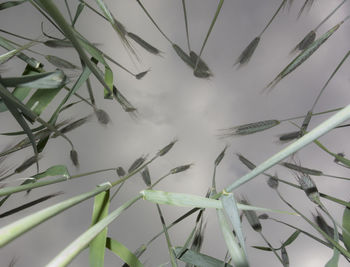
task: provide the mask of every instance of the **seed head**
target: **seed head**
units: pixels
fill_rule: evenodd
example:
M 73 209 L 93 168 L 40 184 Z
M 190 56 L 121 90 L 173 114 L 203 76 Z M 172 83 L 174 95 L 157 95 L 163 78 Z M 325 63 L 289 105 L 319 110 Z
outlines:
M 263 131 L 278 125 L 279 123 L 280 125 L 280 121 L 276 120 L 267 120 L 263 121 L 258 122 L 241 125 L 226 129 L 223 130 L 227 133 L 223 133 L 222 137 L 228 137 L 237 135 L 241 136 L 242 135 L 247 135 Z
M 31 157 L 26 160 L 17 168 L 16 168 L 14 172 L 16 173 L 20 173 L 24 171 L 25 170 L 42 158 L 42 157 L 40 154 L 39 157 L 35 157 L 37 156 L 35 155 Z
M 260 37 L 255 37 L 244 50 L 241 54 L 236 61 L 234 65 L 240 64 L 241 65 L 248 63 L 250 59 L 258 45 L 260 40 Z
M 163 148 L 158 152 L 158 156 L 163 156 L 169 152 L 177 141 L 176 139 L 174 140 L 166 146 Z
M 287 168 L 303 173 L 310 175 L 320 176 L 323 175 L 322 171 L 317 170 L 313 169 L 306 168 L 298 165 L 286 162 L 283 162 L 280 164 Z
M 189 165 L 185 165 L 179 166 L 177 167 L 172 169 L 171 171 L 170 169 L 170 173 L 173 174 L 179 173 L 185 171 L 190 168 L 192 164 L 187 164 Z
M 320 196 L 317 188 L 315 183 L 314 182 L 308 174 L 303 173 L 301 174 L 297 174 L 296 176 L 299 183 L 302 188 L 308 197 L 311 201 L 318 205 L 321 203 L 320 200 Z
M 133 163 L 128 170 L 128 173 L 130 173 L 134 171 L 141 166 L 144 162 L 146 158 L 145 156 L 141 156 L 141 157 L 134 161 Z
M 217 166 L 218 166 L 222 160 L 225 155 L 225 152 L 227 148 L 227 146 L 225 146 L 225 147 L 221 153 L 219 154 L 214 163 L 216 167 Z
M 147 166 L 141 173 L 143 181 L 144 181 L 147 186 L 151 186 L 151 180 L 149 170 Z
M 252 170 L 257 167 L 256 166 L 256 165 L 251 162 L 246 158 L 242 155 L 238 153 L 237 154 L 237 155 L 239 159 L 248 169 Z
M 279 139 L 282 142 L 286 142 L 296 139 L 300 138 L 302 135 L 303 134 L 299 131 L 294 131 L 296 132 L 287 133 L 280 136 Z
M 78 167 L 79 166 L 78 155 L 77 151 L 73 149 L 70 151 L 70 157 L 74 165 L 74 166 Z
M 277 189 L 279 184 L 279 182 L 277 178 L 278 177 L 272 176 L 271 175 L 267 181 L 268 186 L 273 189 Z
M 256 213 L 254 210 L 244 210 L 243 213 L 247 219 L 249 223 L 254 230 L 258 232 L 261 232 L 262 228 L 262 226 Z M 242 199 L 240 202 L 241 204 L 250 205 L 248 201 L 246 199 Z
M 118 176 L 121 177 L 125 176 L 126 172 L 125 171 L 122 167 L 118 167 L 116 170 Z
M 102 109 L 96 109 L 95 112 L 96 115 L 98 120 L 102 125 L 106 125 L 110 122 L 110 118 L 107 112 Z

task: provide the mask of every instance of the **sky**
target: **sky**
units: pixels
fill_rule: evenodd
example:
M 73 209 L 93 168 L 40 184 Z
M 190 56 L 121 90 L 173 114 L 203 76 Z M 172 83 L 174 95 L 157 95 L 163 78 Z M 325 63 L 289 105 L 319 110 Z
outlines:
M 211 184 L 214 160 L 227 144 L 228 150 L 217 171 L 217 188 L 222 189 L 249 171 L 238 160 L 236 154 L 241 153 L 257 165 L 287 146 L 278 142 L 278 135 L 296 130 L 295 126 L 287 122 L 267 131 L 247 136 L 219 138 L 220 130 L 247 123 L 271 119 L 283 119 L 306 114 L 322 87 L 348 50 L 350 26 L 347 22 L 304 63 L 284 79 L 269 94 L 262 90 L 293 58 L 289 51 L 342 1 L 317 0 L 309 11 L 297 19 L 298 12 L 304 1 L 294 0 L 292 6 L 281 11 L 263 35 L 257 48 L 249 63 L 239 68 L 233 65 L 242 51 L 262 30 L 280 4 L 277 0 L 225 1 L 202 55 L 214 75 L 209 79 L 199 79 L 193 76 L 191 69 L 176 55 L 170 44 L 156 29 L 135 1 L 106 1 L 105 2 L 118 20 L 124 24 L 128 31 L 135 33 L 162 51 L 161 56 L 151 55 L 132 42 L 140 60 L 136 60 L 125 49 L 110 25 L 85 8 L 76 27 L 87 39 L 99 45 L 102 50 L 135 73 L 150 69 L 149 73 L 140 81 L 113 65 L 115 84 L 138 110 L 136 118 L 124 112 L 117 102 L 103 99 L 103 88 L 93 77 L 92 81 L 97 105 L 111 116 L 111 123 L 106 126 L 100 125 L 95 118 L 69 134 L 79 154 L 80 167 L 76 169 L 69 160 L 69 145 L 59 137 L 50 141 L 40 162 L 41 170 L 56 164 L 65 164 L 72 174 L 119 166 L 127 170 L 134 160 L 143 155 L 151 156 L 174 139 L 179 140 L 168 154 L 152 163 L 149 167 L 153 182 L 176 166 L 193 163 L 189 171 L 169 177 L 156 187 L 160 190 L 193 194 L 204 196 Z M 0 251 L 1 263 L 8 264 L 14 255 L 17 259 L 16 266 L 43 266 L 90 226 L 93 200 L 91 199 L 48 221 L 14 241 Z M 141 244 L 146 242 L 162 229 L 155 205 L 141 199 L 110 225 L 108 235 L 134 250 Z M 115 173 L 107 172 L 53 185 L 41 190 L 34 190 L 29 196 L 22 194 L 10 198 L 2 208 L 5 212 L 21 203 L 61 190 L 64 194 L 23 212 L 3 219 L 0 224 L 4 225 L 49 205 L 91 190 L 100 183 L 117 179 Z M 185 50 L 187 45 L 181 1 L 159 0 L 143 0 L 144 4 L 162 29 L 171 40 Z M 60 37 L 57 32 L 30 4 L 28 3 L 1 12 L 1 29 L 35 38 L 40 35 L 40 23 L 44 20 L 44 29 L 51 34 Z M 217 6 L 217 1 L 193 0 L 186 2 L 188 15 L 191 50 L 199 52 Z M 323 266 L 331 257 L 333 251 L 301 235 L 292 245 L 287 247 L 291 266 Z M 349 103 L 349 76 L 347 70 L 349 62 L 345 62 L 323 94 L 315 108 L 316 112 L 344 106 Z M 264 177 L 260 176 L 236 190 L 234 195 L 247 197 L 253 205 L 284 210 L 289 210 L 267 185 Z M 302 165 L 336 175 L 349 177 L 348 170 L 333 163 L 333 159 L 311 143 L 295 155 Z M 214 211 L 206 211 L 204 216 L 206 224 L 202 252 L 221 259 L 225 258 L 226 248 Z M 248 247 L 248 256 L 251 266 L 281 266 L 274 254 L 250 248 L 254 245 L 266 245 L 244 219 L 243 227 Z M 164 236 L 153 243 L 141 259 L 145 266 L 157 266 L 170 260 Z M 316 206 L 308 200 L 305 194 L 280 184 L 282 195 L 311 219 Z M 314 177 L 320 191 L 345 200 L 349 199 L 346 181 L 320 177 Z M 111 205 L 111 211 L 136 195 L 145 187 L 139 174 L 126 183 Z M 346 134 L 347 128 L 333 131 L 320 139 L 331 151 L 347 153 L 350 149 Z M 262 222 L 264 234 L 276 248 L 294 231 L 269 220 Z M 195 215 L 169 231 L 173 246 L 183 245 L 194 225 Z M 318 37 L 338 23 L 350 13 L 350 4 L 346 4 L 316 31 Z M 39 45 L 36 50 L 42 53 L 57 55 L 79 65 L 79 59 L 73 49 L 50 49 Z M 62 114 L 62 119 L 83 117 L 93 112 L 89 106 L 80 104 Z M 270 214 L 273 218 L 278 218 L 316 234 L 308 224 L 300 218 L 286 215 Z M 161 206 L 166 222 L 171 222 L 188 210 L 167 206 Z M 19 59 L 7 64 L 4 76 L 20 75 L 23 67 Z M 8 113 L 2 113 L 1 132 L 19 129 Z M 7 158 L 5 164 L 13 166 L 32 154 L 29 149 Z M 280 167 L 274 167 L 268 172 L 295 183 L 293 174 Z M 88 266 L 88 250 L 84 250 L 69 266 Z M 330 202 L 324 202 L 334 216 L 341 223 L 343 208 Z M 105 266 L 119 266 L 123 262 L 108 251 L 105 257 Z M 310 130 L 330 116 L 325 115 L 311 118 Z M 19 139 L 2 137 L 2 147 Z M 33 167 L 26 172 L 11 179 L 33 175 Z M 73 82 L 79 72 L 66 72 Z M 41 57 L 48 71 L 55 69 Z M 64 1 L 55 1 L 64 13 Z M 85 86 L 78 91 L 84 96 L 88 95 Z M 43 113 L 43 118 L 50 118 L 49 109 Z M 348 266 L 342 257 L 338 266 Z M 76 1 L 70 1 L 74 10 Z M 59 94 L 55 103 L 64 95 Z

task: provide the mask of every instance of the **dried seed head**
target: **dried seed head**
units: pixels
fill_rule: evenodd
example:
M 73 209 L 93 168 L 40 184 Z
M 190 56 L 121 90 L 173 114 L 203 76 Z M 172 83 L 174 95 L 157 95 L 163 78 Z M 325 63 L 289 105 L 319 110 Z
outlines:
M 269 219 L 269 215 L 265 213 L 261 214 L 257 217 L 260 219 L 264 219 L 262 220 Z
M 247 135 L 266 130 L 273 127 L 278 125 L 281 122 L 277 120 L 267 120 L 263 121 L 258 122 L 241 125 L 226 129 L 224 131 L 228 132 L 222 135 L 224 137 L 228 137 L 236 135 Z
M 322 171 L 316 170 L 315 169 L 311 169 L 300 166 L 291 163 L 285 162 L 280 163 L 280 164 L 287 168 L 300 172 L 305 174 L 319 176 L 323 175 Z
M 137 35 L 133 33 L 129 32 L 127 33 L 129 37 L 137 43 L 143 48 L 150 53 L 155 55 L 159 55 L 160 54 L 160 50 L 151 45 L 147 42 Z
M 170 173 L 173 174 L 179 173 L 185 171 L 191 167 L 193 165 L 191 164 L 187 164 L 189 165 L 185 165 L 179 166 L 177 167 L 172 169 L 171 171 L 170 169 Z
M 122 167 L 118 167 L 116 170 L 118 176 L 121 177 L 125 176 L 126 172 L 125 171 Z
M 16 173 L 20 173 L 24 171 L 25 170 L 42 158 L 42 155 L 39 155 L 37 158 L 35 155 L 31 157 L 26 160 L 17 168 L 16 168 L 14 172 Z
M 286 250 L 284 245 L 282 245 L 281 250 L 281 254 L 282 262 L 284 267 L 289 267 L 289 258 Z
M 143 78 L 150 70 L 145 70 L 147 71 L 144 71 L 135 75 L 135 78 L 138 79 L 138 80 Z
M 74 166 L 78 167 L 79 166 L 78 155 L 77 151 L 73 149 L 70 151 L 70 157 L 74 165 Z
M 102 109 L 97 109 L 96 108 L 95 113 L 100 124 L 101 123 L 102 125 L 106 125 L 110 122 L 110 118 L 107 112 Z
M 290 141 L 292 140 L 300 138 L 302 135 L 303 134 L 299 131 L 294 131 L 296 132 L 287 133 L 280 136 L 279 139 L 282 142 Z
M 243 213 L 247 219 L 249 223 L 254 230 L 258 232 L 261 232 L 262 228 L 262 226 L 256 213 L 254 210 L 244 210 Z M 239 202 L 242 204 L 246 205 L 250 205 L 248 201 L 245 199 L 243 199 Z
M 248 63 L 256 48 L 257 47 L 260 40 L 260 37 L 255 37 L 244 50 L 241 54 L 236 61 L 234 65 L 240 64 L 240 65 Z
M 151 180 L 149 170 L 147 166 L 141 173 L 143 181 L 144 181 L 147 186 L 151 186 Z
M 219 154 L 214 163 L 216 167 L 217 166 L 218 166 L 222 160 L 225 155 L 225 152 L 227 148 L 227 146 L 225 146 L 225 147 L 221 153 Z
M 297 174 L 296 176 L 299 183 L 302 188 L 308 197 L 311 201 L 318 205 L 321 203 L 320 200 L 320 196 L 317 188 L 315 183 L 314 182 L 308 174 L 303 173 L 301 174 Z
M 169 152 L 172 148 L 174 145 L 178 140 L 174 139 L 176 140 L 174 140 L 166 146 L 160 150 L 157 154 L 159 156 L 163 156 Z
M 146 158 L 145 156 L 141 156 L 141 157 L 134 161 L 133 163 L 128 170 L 128 173 L 130 173 L 134 171 L 140 167 L 144 162 Z
M 273 189 L 277 189 L 279 184 L 279 182 L 277 178 L 278 177 L 272 176 L 271 175 L 267 181 L 268 186 Z
M 248 169 L 252 170 L 257 167 L 256 166 L 256 165 L 251 162 L 243 156 L 241 154 L 237 153 L 236 155 L 237 155 L 239 159 Z

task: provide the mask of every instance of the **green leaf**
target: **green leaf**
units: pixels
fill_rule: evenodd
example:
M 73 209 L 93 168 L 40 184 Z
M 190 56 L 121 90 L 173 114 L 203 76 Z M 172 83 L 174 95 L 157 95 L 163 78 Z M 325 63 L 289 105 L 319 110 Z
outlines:
M 291 236 L 284 242 L 283 241 L 283 245 L 280 247 L 284 246 L 287 246 L 294 242 L 299 235 L 300 234 L 300 230 L 295 230 L 297 231 L 293 232 Z
M 48 72 L 36 74 L 29 74 L 24 76 L 18 77 L 0 78 L 1 83 L 6 87 L 12 87 L 19 86 L 38 89 L 37 88 L 53 89 L 62 88 L 65 84 L 67 80 L 66 76 L 62 70 L 57 70 L 53 72 Z
M 3 3 L 0 4 L 0 10 L 2 10 L 16 6 L 21 4 L 27 1 L 28 0 L 24 0 L 20 1 L 7 1 Z
M 26 106 L 32 110 L 36 115 L 40 115 L 43 111 L 49 104 L 59 92 L 62 88 L 59 88 L 55 89 L 48 90 L 44 89 L 38 89 L 30 98 L 26 104 Z
M 240 245 L 244 252 L 246 257 L 247 254 L 245 242 L 245 238 L 243 232 L 240 217 L 240 213 L 238 209 L 236 201 L 234 196 L 232 192 L 227 195 L 223 195 L 221 199 L 222 204 L 224 209 L 230 220 L 236 235 L 239 241 Z
M 68 180 L 70 176 L 70 175 L 65 165 L 54 165 L 46 170 L 46 171 L 40 173 L 33 176 L 31 176 L 37 180 L 50 176 L 52 177 L 55 176 L 62 176 L 67 178 Z
M 199 253 L 189 249 L 185 249 L 185 251 L 184 252 L 180 254 L 180 252 L 184 249 L 181 247 L 175 247 L 174 250 L 176 255 L 178 259 L 188 264 L 191 264 L 200 267 L 215 267 L 222 266 L 231 267 L 233 266 L 229 264 L 223 265 L 226 263 L 225 262 L 207 255 Z
M 343 241 L 345 246 L 350 253 L 350 235 L 348 234 L 350 231 L 350 209 L 345 207 L 342 220 L 342 227 L 347 231 L 344 231 L 342 232 L 343 236 Z
M 107 227 L 97 235 L 89 245 L 89 253 L 90 267 L 97 267 L 104 266 L 104 261 L 105 247 L 107 235 Z M 92 226 L 94 225 L 103 219 L 108 215 L 109 203 L 110 205 L 109 196 L 109 190 L 108 190 L 101 193 L 95 197 L 93 212 L 92 219 Z
M 7 53 L 0 55 L 0 65 L 6 62 L 11 59 L 11 58 L 15 56 L 23 50 L 27 49 L 28 48 L 38 43 L 33 41 L 24 45 L 12 50 L 7 52 Z
M 52 55 L 46 55 L 45 58 L 53 65 L 58 68 L 73 69 L 77 69 L 79 68 L 75 65 L 66 60 L 56 56 Z
M 73 27 L 76 24 L 77 20 L 79 17 L 85 6 L 85 4 L 83 3 L 79 3 L 79 6 L 78 4 L 77 8 L 72 24 Z
M 106 243 L 106 247 L 114 253 L 127 264 L 131 267 L 143 267 L 143 265 L 133 253 L 126 247 L 121 243 L 116 240 L 109 237 L 107 237 Z
M 226 245 L 227 248 L 229 252 L 233 263 L 235 267 L 247 267 L 250 265 L 248 264 L 246 256 L 244 252 L 236 240 L 232 232 L 231 228 L 227 222 L 224 214 L 222 210 L 217 209 L 216 211 L 220 225 L 220 228 L 224 238 Z
M 135 203 L 135 202 L 141 198 L 138 196 L 126 202 L 121 206 L 112 212 L 106 217 L 91 227 L 76 239 L 55 257 L 51 262 L 46 265 L 48 267 L 54 267 L 65 266 L 73 260 L 92 240 L 106 227 L 117 218 L 118 218 L 121 213 Z M 99 186 L 105 189 L 103 191 L 110 188 L 112 184 L 108 183 Z M 108 188 L 105 187 L 109 185 Z
M 222 209 L 222 204 L 220 200 L 198 196 L 196 195 L 169 192 L 153 190 L 144 190 L 139 193 L 143 196 L 143 199 L 156 203 L 161 204 L 165 204 L 183 207 L 211 208 Z M 252 210 L 268 212 L 284 213 L 288 214 L 295 215 L 295 213 L 284 211 L 259 207 L 237 203 L 237 207 L 241 210 Z
M 52 217 L 80 203 L 85 200 L 90 198 L 110 188 L 111 186 L 106 184 L 95 189 L 91 191 L 71 198 L 29 215 L 23 218 L 13 222 L 5 226 L 0 229 L 0 247 L 3 247 L 10 242 L 23 234 L 28 231 Z
M 12 92 L 12 95 L 18 99 L 18 100 L 22 101 L 27 97 L 31 90 L 32 89 L 28 87 L 24 87 L 18 86 L 20 87 L 16 87 Z M 28 65 L 27 65 L 23 73 L 22 72 L 23 77 L 24 75 L 37 74 L 41 72 L 37 69 L 34 69 L 32 66 Z M 0 100 L 0 112 L 3 112 L 8 110 L 6 106 L 3 102 L 4 101 Z
M 11 113 L 26 133 L 31 144 L 33 148 L 36 159 L 38 159 L 38 152 L 37 150 L 35 138 L 30 128 L 27 123 L 24 119 L 21 113 L 19 112 L 14 103 L 10 102 L 12 101 L 4 98 L 3 99 L 3 100 L 5 104 Z M 4 95 L 0 95 L 3 97 L 4 97 Z M 38 168 L 38 164 L 37 162 L 37 166 Z

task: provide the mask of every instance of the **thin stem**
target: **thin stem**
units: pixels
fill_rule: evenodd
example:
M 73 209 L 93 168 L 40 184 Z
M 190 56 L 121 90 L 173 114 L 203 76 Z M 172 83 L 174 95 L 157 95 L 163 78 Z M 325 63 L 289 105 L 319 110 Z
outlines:
M 314 109 L 321 95 L 325 89 L 328 85 L 331 80 L 334 76 L 345 61 L 348 57 L 350 54 L 350 50 L 349 50 L 341 61 L 331 75 L 327 81 L 322 88 L 315 101 L 312 106 L 311 111 L 311 113 Z
M 140 1 L 141 0 L 136 0 L 137 2 L 143 10 L 148 17 L 152 22 L 154 25 L 163 36 L 163 37 L 167 39 L 167 40 L 170 44 L 174 44 L 173 43 L 165 34 L 160 28 L 157 24 L 153 19 L 149 13 Z
M 332 246 L 328 243 L 317 237 L 309 233 L 294 226 L 285 222 L 281 221 L 277 219 L 271 218 L 267 218 L 274 221 L 285 225 L 289 227 L 299 231 L 307 236 L 312 237 L 310 238 L 314 239 L 320 243 L 330 248 L 333 248 L 333 246 Z
M 342 0 L 344 1 L 340 3 L 328 16 L 324 19 L 315 27 L 314 31 L 318 31 L 316 30 L 323 24 L 338 10 L 347 0 Z
M 261 236 L 273 252 L 278 259 L 282 264 L 283 265 L 284 265 L 282 260 L 280 256 L 279 256 L 274 248 L 269 242 L 266 238 L 261 231 L 259 232 Z
M 2 32 L 9 35 L 25 40 L 31 41 L 34 42 L 42 43 L 44 42 L 36 40 L 26 37 L 13 33 L 7 31 L 2 29 L 0 29 L 0 32 Z M 16 45 L 18 45 L 17 43 Z
M 283 202 L 287 205 L 297 213 L 305 220 L 316 230 L 328 241 L 340 251 L 344 256 L 348 258 L 350 257 L 350 253 L 345 249 L 337 242 L 332 239 L 334 238 L 332 238 L 315 224 L 311 221 L 305 216 L 295 208 L 288 202 L 284 199 L 278 190 L 276 190 L 276 191 Z
M 282 0 L 282 3 L 281 4 L 276 11 L 273 16 L 265 27 L 262 31 L 258 36 L 259 37 L 263 36 L 262 35 L 270 25 L 281 9 L 285 4 L 287 0 Z
M 70 9 L 68 2 L 68 0 L 65 0 L 66 9 L 67 9 L 71 23 L 73 24 L 73 19 Z
M 322 112 L 314 113 L 311 115 L 314 116 L 321 115 L 333 112 L 335 112 L 339 111 L 345 107 L 340 107 L 338 108 L 327 110 Z M 303 116 L 298 116 L 285 119 L 284 119 L 278 121 L 283 122 L 293 120 L 304 118 L 307 116 L 305 115 L 301 115 Z
M 191 51 L 189 38 L 188 23 L 187 15 L 186 6 L 185 0 L 182 0 L 182 3 L 184 15 L 185 24 L 186 34 L 188 49 L 189 53 Z
M 219 4 L 218 5 L 213 19 L 209 28 L 206 36 L 201 48 L 199 55 L 198 55 L 196 63 L 194 68 L 194 72 L 196 72 L 198 65 L 199 61 L 205 46 L 211 32 L 214 26 L 218 16 L 221 10 L 222 6 L 224 2 L 224 0 L 220 0 Z

